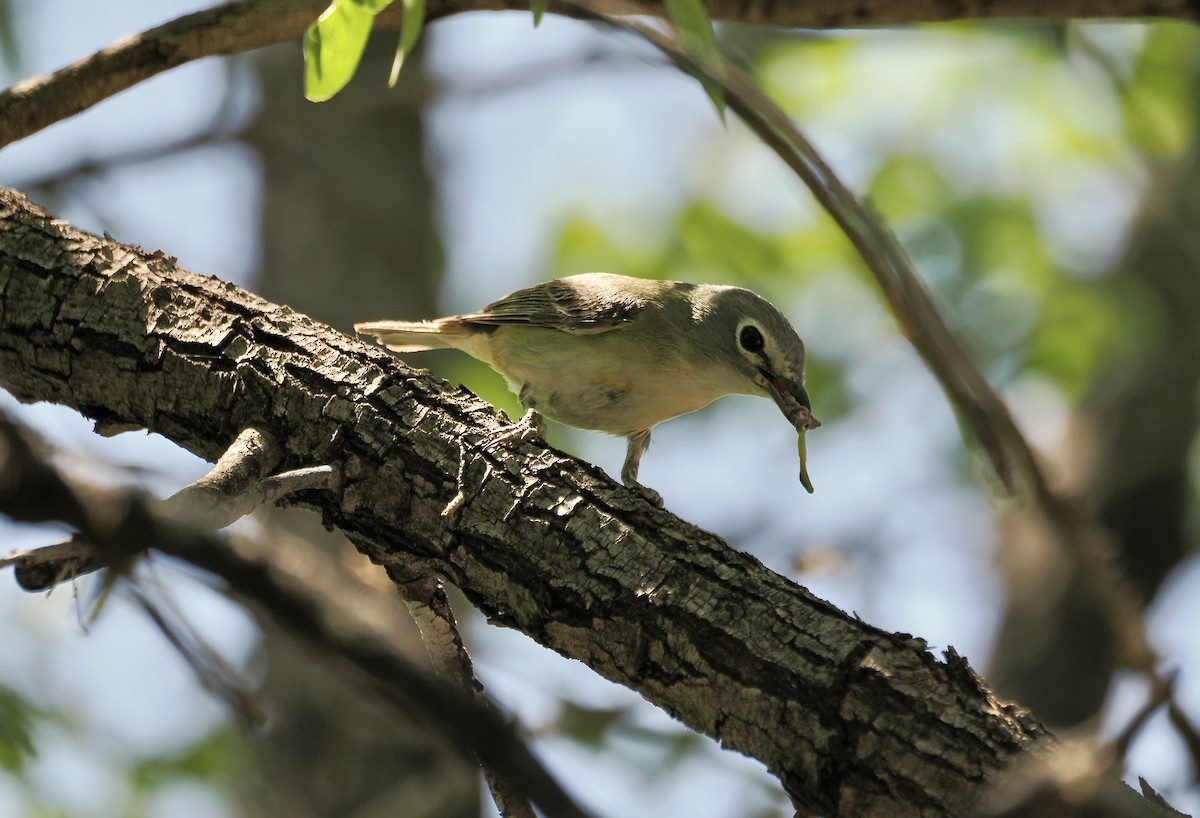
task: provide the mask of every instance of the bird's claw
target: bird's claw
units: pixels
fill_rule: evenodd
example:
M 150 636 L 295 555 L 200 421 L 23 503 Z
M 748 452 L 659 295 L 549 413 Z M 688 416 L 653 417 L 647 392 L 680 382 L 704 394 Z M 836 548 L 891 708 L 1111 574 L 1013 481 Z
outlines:
M 625 483 L 626 487 L 641 495 L 646 501 L 655 507 L 660 509 L 664 508 L 664 502 L 660 493 L 653 489 L 640 483 L 634 481 Z
M 637 488 L 648 502 L 655 507 L 660 509 L 664 508 L 664 502 L 660 493 L 655 490 L 640 484 L 638 484 Z
M 544 441 L 546 430 L 545 422 L 541 415 L 532 410 L 528 410 L 518 421 L 490 436 L 483 444 L 483 449 L 489 451 L 513 440 L 530 441 Z

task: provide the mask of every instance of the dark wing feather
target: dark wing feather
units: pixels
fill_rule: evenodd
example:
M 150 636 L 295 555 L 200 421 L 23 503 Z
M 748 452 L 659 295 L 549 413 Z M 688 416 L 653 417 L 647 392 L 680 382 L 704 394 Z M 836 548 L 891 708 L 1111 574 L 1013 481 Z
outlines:
M 578 333 L 591 333 L 602 332 L 623 326 L 645 307 L 645 299 L 601 282 L 589 281 L 584 276 L 568 279 L 557 279 L 517 291 L 475 313 L 456 317 L 460 320 L 471 323 L 490 325 L 521 324 Z

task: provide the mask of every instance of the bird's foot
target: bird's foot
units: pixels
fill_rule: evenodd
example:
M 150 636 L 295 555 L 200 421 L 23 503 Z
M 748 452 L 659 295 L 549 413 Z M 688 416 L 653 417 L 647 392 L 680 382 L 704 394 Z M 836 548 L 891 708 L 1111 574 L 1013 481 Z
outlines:
M 543 417 L 532 410 L 528 410 L 517 422 L 485 437 L 481 447 L 484 451 L 490 451 L 512 440 L 544 440 L 546 428 Z M 457 480 L 458 491 L 441 512 L 442 516 L 448 516 L 459 510 L 466 501 L 465 479 L 468 462 L 465 444 L 460 440 L 460 453 Z
M 545 419 L 534 410 L 527 410 L 519 420 L 508 427 L 489 436 L 482 445 L 485 450 L 491 450 L 513 440 L 531 441 L 535 440 L 539 441 L 544 440 L 546 432 Z
M 664 502 L 660 493 L 655 490 L 635 481 L 625 483 L 626 486 L 638 493 L 648 502 L 655 507 L 660 509 L 664 508 Z

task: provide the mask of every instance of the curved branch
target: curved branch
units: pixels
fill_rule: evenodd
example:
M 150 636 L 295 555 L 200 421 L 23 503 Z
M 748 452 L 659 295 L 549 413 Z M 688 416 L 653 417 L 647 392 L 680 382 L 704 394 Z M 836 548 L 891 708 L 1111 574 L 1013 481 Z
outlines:
M 110 97 L 160 73 L 203 57 L 231 54 L 296 37 L 320 10 L 320 2 L 288 2 L 284 0 L 244 0 L 190 14 L 124 39 L 53 73 L 22 80 L 0 94 L 0 147 L 26 137 L 54 123 L 81 112 Z
M 114 44 L 53 73 L 23 80 L 0 94 L 0 147 L 24 138 L 158 74 L 199 58 L 237 53 L 275 43 L 298 39 L 329 0 L 239 0 L 228 4 L 187 15 Z M 999 0 L 964 2 L 953 0 L 802 0 L 706 0 L 713 19 L 790 28 L 840 28 L 870 25 L 892 25 L 977 18 L 1100 19 L 1159 17 L 1200 21 L 1200 6 L 1188 0 L 1061 0 L 1052 4 L 1039 0 Z M 470 11 L 529 8 L 526 0 L 427 0 L 427 20 Z M 400 23 L 398 3 L 377 17 L 378 27 L 397 29 Z M 631 5 L 641 12 L 662 17 L 662 2 L 645 0 Z M 627 12 L 631 4 L 601 2 L 595 8 L 612 13 Z
M 207 458 L 215 460 L 244 427 L 260 425 L 285 444 L 282 470 L 318 462 L 341 465 L 341 492 L 305 492 L 296 499 L 348 534 L 362 551 L 386 568 L 410 566 L 414 559 L 453 581 L 483 612 L 646 697 L 693 728 L 766 763 L 798 804 L 824 815 L 960 815 L 1013 758 L 1050 743 L 1046 732 L 1031 715 L 999 700 L 952 650 L 939 663 L 920 639 L 883 632 L 832 607 L 717 538 L 653 506 L 593 468 L 534 443 L 517 442 L 495 452 L 480 445 L 505 424 L 487 404 L 352 338 L 221 281 L 183 271 L 170 259 L 83 233 L 53 219 L 14 191 L 0 190 L 0 385 L 24 401 L 46 400 L 78 408 L 105 428 L 146 427 Z M 460 444 L 466 451 L 466 501 L 448 518 L 440 512 L 457 491 Z

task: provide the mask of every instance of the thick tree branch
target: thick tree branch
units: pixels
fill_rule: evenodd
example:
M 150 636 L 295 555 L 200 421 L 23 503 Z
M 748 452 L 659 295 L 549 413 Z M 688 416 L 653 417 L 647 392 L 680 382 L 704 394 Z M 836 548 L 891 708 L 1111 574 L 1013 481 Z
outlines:
M 530 442 L 487 453 L 478 444 L 503 424 L 491 407 L 378 350 L 226 283 L 180 270 L 172 260 L 85 234 L 53 220 L 14 191 L 0 192 L 0 384 L 25 401 L 46 400 L 76 407 L 106 428 L 146 427 L 207 458 L 215 460 L 242 429 L 259 424 L 284 442 L 283 470 L 318 462 L 342 465 L 343 491 L 302 493 L 298 499 L 352 536 L 360 549 L 385 567 L 420 560 L 458 585 L 484 612 L 645 696 L 692 727 L 765 762 L 797 802 L 825 815 L 958 815 L 1013 757 L 1046 743 L 1046 734 L 1031 716 L 996 699 L 960 657 L 938 663 L 919 639 L 882 632 L 846 615 L 716 538 L 650 505 L 597 470 Z M 449 518 L 440 513 L 455 492 L 460 440 L 467 447 L 467 501 Z
M 232 54 L 275 43 L 298 40 L 329 0 L 242 0 L 191 14 L 121 41 L 53 73 L 21 81 L 0 95 L 0 147 L 28 136 L 158 74 L 202 57 Z M 947 0 L 812 0 L 707 0 L 713 19 L 785 27 L 825 29 L 981 18 L 1100 19 L 1156 17 L 1200 20 L 1200 6 L 1189 0 L 1061 0 L 1052 4 L 1035 0 L 997 0 L 970 2 Z M 427 0 L 427 20 L 469 11 L 528 8 L 527 0 Z M 638 3 L 597 3 L 597 9 L 617 13 L 632 6 L 645 13 L 662 16 L 662 2 L 648 0 Z M 399 3 L 379 16 L 377 23 L 382 28 L 399 28 Z

